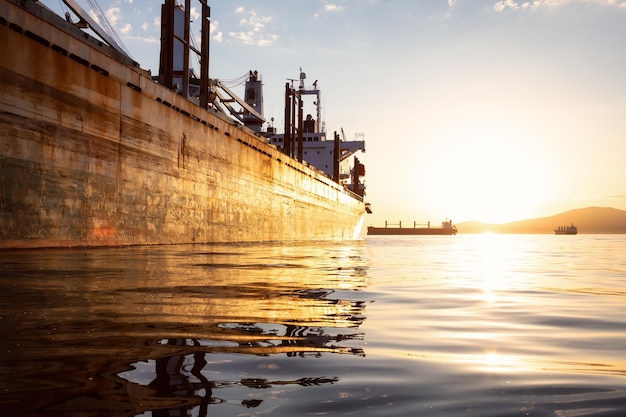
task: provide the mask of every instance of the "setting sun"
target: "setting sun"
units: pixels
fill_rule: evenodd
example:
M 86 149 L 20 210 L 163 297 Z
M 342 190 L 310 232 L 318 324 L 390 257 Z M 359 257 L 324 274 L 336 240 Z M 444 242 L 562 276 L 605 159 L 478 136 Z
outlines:
M 426 201 L 433 207 L 433 211 L 438 211 L 452 217 L 496 223 L 519 219 L 533 211 L 537 204 L 549 199 L 551 186 L 548 163 L 543 156 L 543 151 L 537 142 L 529 138 L 529 134 L 516 127 L 501 126 L 497 123 L 475 123 L 461 124 L 440 132 L 440 136 L 430 141 L 428 154 L 443 155 L 444 164 L 441 158 L 422 159 L 421 169 L 416 172 L 418 188 L 424 191 L 418 196 L 422 202 Z

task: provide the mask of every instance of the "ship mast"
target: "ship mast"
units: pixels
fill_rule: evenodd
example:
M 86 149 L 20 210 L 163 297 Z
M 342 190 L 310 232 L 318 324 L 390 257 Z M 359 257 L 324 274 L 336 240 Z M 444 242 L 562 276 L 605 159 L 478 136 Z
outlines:
M 192 52 L 200 57 L 199 94 L 200 107 L 208 108 L 209 84 L 209 50 L 210 28 L 210 8 L 205 0 L 198 0 L 201 5 L 201 46 L 200 50 L 193 47 L 190 42 L 191 0 L 184 0 L 184 6 L 177 5 L 175 0 L 166 0 L 162 6 L 161 29 L 161 48 L 159 74 L 159 83 L 173 90 L 178 80 L 182 86 L 179 92 L 184 97 L 189 99 L 190 76 L 189 59 Z
M 325 127 L 322 122 L 321 117 L 321 92 L 317 87 L 317 79 L 313 84 L 313 89 L 307 89 L 304 82 L 306 75 L 300 67 L 299 84 L 298 90 L 293 87 L 293 83 L 294 79 L 289 79 L 292 83 L 287 82 L 285 88 L 285 117 L 284 138 L 283 142 L 284 146 L 284 151 L 286 154 L 296 158 L 301 162 L 303 161 L 303 133 L 325 133 Z M 314 95 L 317 119 L 313 121 L 308 115 L 305 122 L 303 118 L 303 100 L 306 95 Z

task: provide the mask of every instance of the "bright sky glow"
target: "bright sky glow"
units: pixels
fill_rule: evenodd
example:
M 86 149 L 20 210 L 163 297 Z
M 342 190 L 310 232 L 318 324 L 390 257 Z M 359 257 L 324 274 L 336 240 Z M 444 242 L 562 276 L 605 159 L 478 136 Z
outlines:
M 284 83 L 289 78 L 297 78 L 301 66 L 312 81 L 319 80 L 328 132 L 343 128 L 350 139 L 356 133 L 366 134 L 367 199 L 375 209 L 367 224 L 382 225 L 385 220 L 436 224 L 447 217 L 457 222 L 468 220 L 500 222 L 547 216 L 575 208 L 604 205 L 626 210 L 626 13 L 626 0 L 356 0 L 236 1 L 210 0 L 212 19 L 211 76 L 224 80 L 236 78 L 254 68 L 264 77 L 266 118 L 275 117 L 275 126 L 281 126 Z M 132 57 L 144 67 L 158 73 L 160 0 L 98 0 Z M 49 7 L 59 8 L 58 0 L 45 0 Z

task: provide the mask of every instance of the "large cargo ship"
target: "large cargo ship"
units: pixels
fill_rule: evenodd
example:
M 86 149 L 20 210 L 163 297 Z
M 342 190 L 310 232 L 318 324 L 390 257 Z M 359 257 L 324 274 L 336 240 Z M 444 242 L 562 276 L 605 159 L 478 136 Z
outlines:
M 412 227 L 403 227 L 401 221 L 397 224 L 390 224 L 385 221 L 385 227 L 381 227 L 367 226 L 367 235 L 457 235 L 457 227 L 451 223 L 453 221 L 447 220 L 441 223 L 441 227 L 431 227 L 430 222 L 424 227 L 419 227 L 415 221 Z
M 302 72 L 299 87 L 285 83 L 285 123 L 282 135 L 264 125 L 260 74 L 250 70 L 243 100 L 218 81 L 208 78 L 209 8 L 205 1 L 198 1 L 203 35 L 200 50 L 189 44 L 190 0 L 181 6 L 173 0 L 165 0 L 162 9 L 162 44 L 158 77 L 143 69 L 74 0 L 64 0 L 74 14 L 62 17 L 37 0 L 0 0 L 0 248 L 100 246 L 356 238 L 359 234 L 367 211 L 362 180 L 364 169 L 355 154 L 365 150 L 363 141 L 345 141 L 338 135 L 327 141 L 321 119 L 302 115 L 302 100 L 311 94 L 319 96 L 317 85 L 306 87 Z M 189 54 L 199 55 L 200 75 L 189 67 Z M 321 145 L 332 160 L 317 161 Z

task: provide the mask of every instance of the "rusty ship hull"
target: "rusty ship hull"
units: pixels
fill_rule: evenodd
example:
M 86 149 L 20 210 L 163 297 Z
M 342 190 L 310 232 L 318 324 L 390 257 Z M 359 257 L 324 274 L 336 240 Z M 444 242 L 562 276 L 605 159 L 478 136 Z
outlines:
M 218 112 L 200 107 L 154 81 L 150 74 L 135 63 L 113 58 L 114 51 L 60 20 L 55 21 L 42 10 L 27 2 L 0 0 L 0 248 L 103 246 L 355 238 L 359 236 L 366 209 L 361 197 L 349 191 L 315 169 L 286 155 L 251 131 Z

